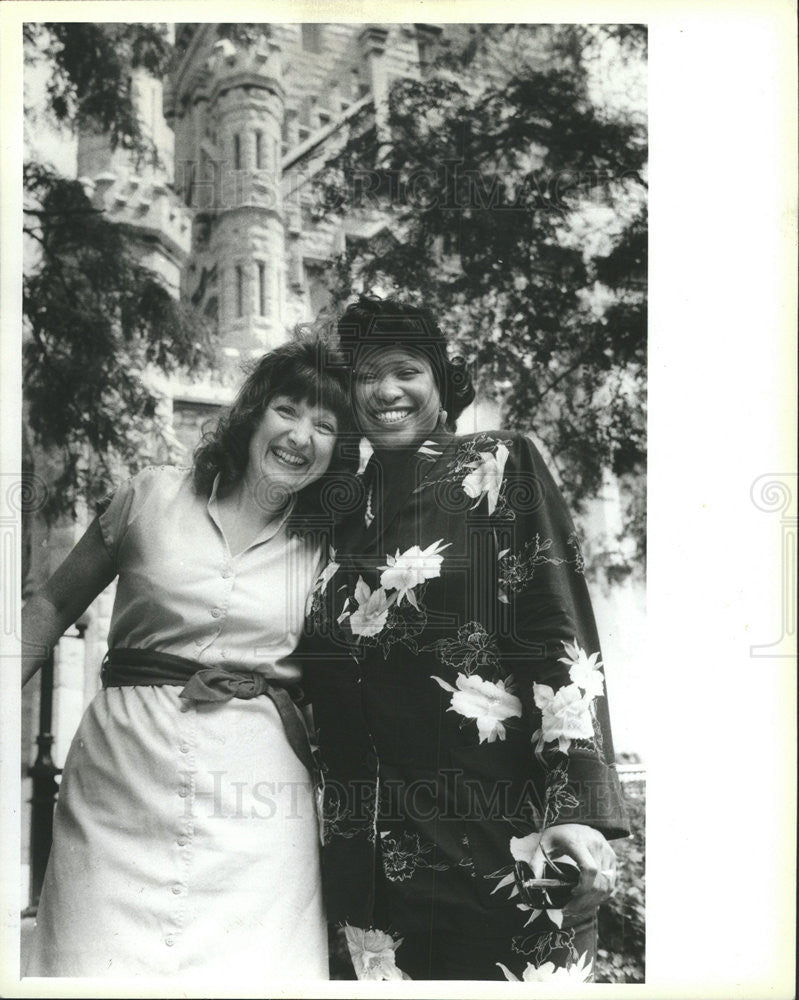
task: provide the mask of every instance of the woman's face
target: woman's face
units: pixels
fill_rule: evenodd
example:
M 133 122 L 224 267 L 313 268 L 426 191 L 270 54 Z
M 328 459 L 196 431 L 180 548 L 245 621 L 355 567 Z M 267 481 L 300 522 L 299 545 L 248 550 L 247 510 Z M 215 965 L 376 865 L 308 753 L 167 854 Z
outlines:
M 421 441 L 435 429 L 438 423 L 441 405 L 440 397 L 430 361 L 421 353 L 399 347 L 366 349 L 356 364 L 354 397 L 356 416 L 361 429 L 367 436 L 375 449 L 388 449 L 412 446 Z
M 336 416 L 326 408 L 279 394 L 271 399 L 250 441 L 247 477 L 264 482 L 267 488 L 280 489 L 295 493 L 319 479 L 329 467 L 338 433 L 338 422 Z

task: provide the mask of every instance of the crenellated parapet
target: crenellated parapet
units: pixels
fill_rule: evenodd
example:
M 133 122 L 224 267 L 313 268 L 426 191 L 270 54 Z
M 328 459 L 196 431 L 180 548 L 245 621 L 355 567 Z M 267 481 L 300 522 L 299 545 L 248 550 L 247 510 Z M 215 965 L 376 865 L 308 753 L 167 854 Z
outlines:
M 83 176 L 79 178 L 94 207 L 103 212 L 110 221 L 125 225 L 141 237 L 151 264 L 153 256 L 162 258 L 161 264 L 155 264 L 157 269 L 176 295 L 180 285 L 180 271 L 191 250 L 191 214 L 165 182 L 159 179 L 123 171 L 116 172 L 106 171 L 94 177 Z
M 274 41 L 263 39 L 258 45 L 236 47 L 228 39 L 221 39 L 215 44 L 212 54 L 206 61 L 205 66 L 212 77 L 209 98 L 213 102 L 232 89 L 247 88 L 275 92 L 283 103 L 285 92 L 282 82 L 281 54 L 279 45 Z

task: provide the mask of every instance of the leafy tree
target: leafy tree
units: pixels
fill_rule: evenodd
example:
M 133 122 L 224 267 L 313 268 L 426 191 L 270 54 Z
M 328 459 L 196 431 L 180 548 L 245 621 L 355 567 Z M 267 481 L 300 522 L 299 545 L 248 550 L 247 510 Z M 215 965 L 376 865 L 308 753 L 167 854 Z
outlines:
M 169 443 L 158 409 L 159 395 L 146 375 L 154 368 L 165 374 L 202 367 L 209 349 L 196 318 L 170 295 L 151 270 L 138 262 L 136 247 L 127 231 L 93 208 L 80 183 L 58 177 L 40 165 L 28 164 L 25 169 L 25 187 L 38 206 L 26 208 L 25 232 L 42 248 L 39 263 L 23 281 L 23 309 L 28 337 L 23 346 L 25 394 L 29 424 L 38 443 L 50 452 L 54 469 L 44 513 L 50 516 L 73 510 L 79 497 L 91 501 L 106 493 L 119 476 L 119 467 L 130 469 L 169 454 Z
M 156 24 L 97 23 L 77 22 L 37 23 L 29 22 L 22 25 L 25 57 L 27 65 L 44 62 L 48 72 L 46 115 L 56 122 L 73 130 L 82 127 L 108 136 L 112 147 L 125 149 L 139 157 L 147 153 L 154 155 L 153 147 L 144 135 L 132 101 L 128 81 L 131 69 L 144 68 L 152 75 L 160 78 L 168 67 L 173 52 L 165 26 Z
M 614 45 L 619 60 L 641 60 L 646 34 L 635 26 L 613 27 L 481 25 L 440 48 L 425 79 L 394 81 L 384 121 L 367 107 L 353 121 L 347 135 L 316 176 L 315 216 L 388 217 L 388 227 L 372 239 L 352 240 L 330 271 L 335 298 L 342 301 L 361 289 L 378 289 L 430 304 L 460 351 L 479 374 L 484 391 L 502 398 L 504 424 L 537 434 L 545 443 L 568 495 L 575 506 L 598 492 L 606 469 L 635 485 L 641 482 L 645 457 L 646 279 L 645 136 L 642 122 L 632 112 L 604 107 L 592 88 L 592 62 L 608 60 L 602 46 Z M 632 503 L 628 528 L 643 537 L 639 503 Z
M 173 298 L 154 272 L 141 265 L 136 232 L 114 223 L 94 207 L 78 181 L 63 178 L 42 162 L 30 161 L 24 165 L 24 233 L 35 246 L 34 262 L 24 277 L 24 396 L 28 421 L 36 443 L 45 449 L 49 460 L 48 490 L 44 513 L 49 517 L 75 511 L 78 499 L 93 500 L 107 492 L 123 470 L 132 470 L 149 460 L 170 458 L 172 446 L 159 413 L 159 397 L 151 375 L 200 370 L 211 357 L 210 336 L 201 319 Z M 130 69 L 140 66 L 157 76 L 165 70 L 171 51 L 164 27 L 151 24 L 25 24 L 25 50 L 28 63 L 44 62 L 48 75 L 46 116 L 71 130 L 86 129 L 107 135 L 112 147 L 125 149 L 134 160 L 157 162 L 155 151 L 141 129 L 128 84 Z

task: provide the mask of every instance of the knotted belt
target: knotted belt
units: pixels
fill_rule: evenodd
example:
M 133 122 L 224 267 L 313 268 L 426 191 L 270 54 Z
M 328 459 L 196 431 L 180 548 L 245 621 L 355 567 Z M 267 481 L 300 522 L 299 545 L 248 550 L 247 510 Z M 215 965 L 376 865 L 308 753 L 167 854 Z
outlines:
M 287 689 L 255 672 L 203 665 L 191 659 L 152 650 L 132 648 L 116 648 L 108 651 L 103 661 L 101 675 L 103 687 L 184 685 L 178 696 L 199 703 L 221 703 L 237 698 L 250 699 L 263 694 L 270 698 L 278 712 L 288 741 L 294 753 L 310 774 L 314 775 L 314 764 L 306 729 L 296 705 Z

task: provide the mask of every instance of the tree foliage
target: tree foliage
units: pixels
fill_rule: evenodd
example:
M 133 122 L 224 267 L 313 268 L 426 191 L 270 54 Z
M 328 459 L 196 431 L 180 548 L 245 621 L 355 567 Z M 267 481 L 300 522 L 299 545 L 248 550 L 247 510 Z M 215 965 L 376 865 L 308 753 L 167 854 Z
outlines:
M 23 283 L 24 349 L 24 395 L 28 420 L 36 443 L 47 451 L 51 478 L 44 513 L 50 517 L 75 510 L 79 498 L 91 501 L 107 492 L 122 474 L 156 458 L 169 459 L 171 449 L 153 375 L 201 370 L 211 357 L 210 336 L 201 318 L 175 300 L 154 271 L 142 265 L 142 248 L 134 229 L 112 222 L 93 205 L 79 182 L 61 177 L 45 164 L 31 160 L 24 165 L 24 233 L 36 248 Z M 112 146 L 154 162 L 152 147 L 142 131 L 128 83 L 130 70 L 140 66 L 156 76 L 164 71 L 171 51 L 163 25 L 61 23 L 25 25 L 26 54 L 30 62 L 45 61 L 48 76 L 46 116 L 72 130 L 86 129 L 106 134 Z
M 38 443 L 52 454 L 57 472 L 49 490 L 46 514 L 73 512 L 78 498 L 95 501 L 119 478 L 119 471 L 134 468 L 170 451 L 158 405 L 160 396 L 152 381 L 152 370 L 165 374 L 202 367 L 209 354 L 208 334 L 193 315 L 170 295 L 152 271 L 138 261 L 137 250 L 127 231 L 93 208 L 80 183 L 58 177 L 39 165 L 28 164 L 25 169 L 25 187 L 38 206 L 25 208 L 25 231 L 40 247 L 39 263 L 23 281 L 23 312 L 29 336 L 23 346 L 25 396 L 29 423 Z
M 140 158 L 157 156 L 154 148 L 143 132 L 131 98 L 129 77 L 132 69 L 142 68 L 152 75 L 161 78 L 173 54 L 164 24 L 143 24 L 71 22 L 38 23 L 29 22 L 22 25 L 27 64 L 44 61 L 48 69 L 47 96 L 49 114 L 55 122 L 71 129 L 83 128 L 107 136 L 113 148 L 124 148 Z
M 613 111 L 596 99 L 591 86 L 591 62 L 604 44 L 614 43 L 622 59 L 640 59 L 645 36 L 636 29 L 480 25 L 438 55 L 425 79 L 394 81 L 385 122 L 365 108 L 316 179 L 316 214 L 389 219 L 387 227 L 368 239 L 350 239 L 332 274 L 335 296 L 343 301 L 360 289 L 382 290 L 431 305 L 458 349 L 478 372 L 484 391 L 501 396 L 504 424 L 538 435 L 546 443 L 567 494 L 575 505 L 597 493 L 607 469 L 624 478 L 641 479 L 645 457 L 646 279 L 645 171 L 647 150 L 642 122 L 632 114 Z

